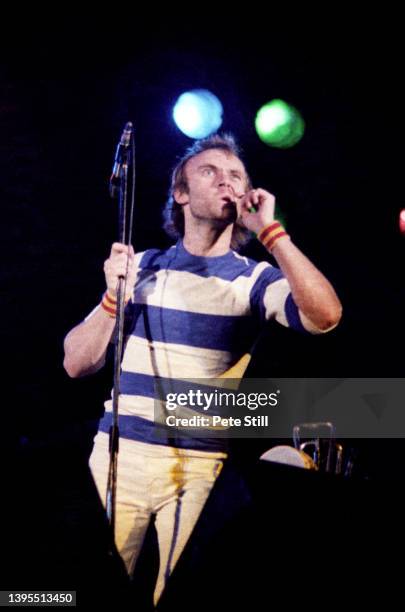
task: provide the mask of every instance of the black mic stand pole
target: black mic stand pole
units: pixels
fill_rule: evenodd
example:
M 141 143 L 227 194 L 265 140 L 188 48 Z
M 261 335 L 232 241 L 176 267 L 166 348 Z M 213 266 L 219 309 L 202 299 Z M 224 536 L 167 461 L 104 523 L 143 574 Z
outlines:
M 117 308 L 116 323 L 114 333 L 114 343 L 115 347 L 114 358 L 114 379 L 112 405 L 112 423 L 109 433 L 109 444 L 110 460 L 108 474 L 106 497 L 106 512 L 114 537 L 115 525 L 116 491 L 117 481 L 117 465 L 119 446 L 118 403 L 120 391 L 120 376 L 123 341 L 125 296 L 126 279 L 120 276 L 117 286 Z M 118 179 L 113 177 L 110 191 L 112 197 L 119 196 L 118 224 L 119 242 L 130 245 L 130 236 L 126 239 L 126 232 L 128 177 L 128 166 L 130 162 L 130 146 L 121 148 L 122 159 Z M 117 187 L 113 182 L 119 183 Z

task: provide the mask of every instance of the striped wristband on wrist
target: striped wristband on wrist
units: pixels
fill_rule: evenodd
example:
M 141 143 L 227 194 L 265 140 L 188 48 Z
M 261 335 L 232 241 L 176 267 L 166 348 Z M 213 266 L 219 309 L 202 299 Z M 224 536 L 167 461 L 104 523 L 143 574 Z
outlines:
M 115 318 L 116 318 L 117 310 L 117 301 L 107 290 L 104 294 L 101 303 L 101 307 L 108 313 L 110 317 Z M 129 302 L 130 298 L 126 298 L 128 299 L 125 299 L 125 305 Z
M 115 318 L 116 318 L 117 310 L 117 300 L 113 297 L 110 295 L 108 291 L 106 291 L 103 296 L 101 303 L 101 307 L 105 310 L 110 317 Z
M 280 238 L 285 237 L 289 237 L 282 225 L 278 221 L 274 221 L 269 225 L 263 228 L 259 233 L 257 237 L 259 241 L 263 244 L 263 246 L 271 251 L 275 244 Z

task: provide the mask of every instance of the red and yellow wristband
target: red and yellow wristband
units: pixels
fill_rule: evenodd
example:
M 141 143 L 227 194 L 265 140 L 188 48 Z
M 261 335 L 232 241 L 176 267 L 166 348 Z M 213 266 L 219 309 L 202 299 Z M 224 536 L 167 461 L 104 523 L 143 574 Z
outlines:
M 108 289 L 104 294 L 101 303 L 101 307 L 102 307 L 104 311 L 106 311 L 109 316 L 113 318 L 116 318 L 117 312 L 117 301 L 114 297 L 109 294 Z M 127 304 L 129 300 L 129 298 L 125 300 L 125 304 Z
M 276 243 L 280 238 L 285 237 L 289 237 L 284 228 L 278 221 L 275 221 L 270 224 L 262 229 L 257 236 L 258 240 L 262 243 L 264 247 L 271 251 L 274 247 Z

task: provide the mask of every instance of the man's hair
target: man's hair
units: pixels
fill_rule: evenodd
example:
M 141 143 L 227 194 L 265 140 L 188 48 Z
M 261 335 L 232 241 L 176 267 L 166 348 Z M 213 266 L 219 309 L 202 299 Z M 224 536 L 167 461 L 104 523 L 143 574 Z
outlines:
M 220 149 L 241 159 L 241 152 L 234 138 L 231 134 L 215 134 L 203 139 L 197 140 L 186 151 L 175 167 L 172 173 L 171 182 L 168 199 L 163 212 L 164 222 L 163 227 L 169 236 L 176 239 L 180 237 L 184 236 L 184 215 L 183 206 L 176 202 L 174 195 L 176 190 L 187 193 L 188 191 L 188 184 L 185 169 L 187 163 L 190 159 L 207 150 L 214 149 Z M 231 248 L 236 250 L 242 247 L 251 237 L 249 230 L 242 226 L 234 223 L 231 241 Z M 249 177 L 246 172 L 247 189 L 251 189 L 251 182 Z

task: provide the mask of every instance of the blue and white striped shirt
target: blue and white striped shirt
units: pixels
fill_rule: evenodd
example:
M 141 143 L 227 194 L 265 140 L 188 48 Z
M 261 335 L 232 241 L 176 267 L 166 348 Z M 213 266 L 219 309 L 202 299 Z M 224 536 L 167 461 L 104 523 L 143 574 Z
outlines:
M 138 272 L 132 300 L 127 307 L 126 342 L 122 364 L 119 407 L 120 419 L 120 432 L 124 437 L 154 444 L 164 444 L 206 451 L 217 451 L 224 447 L 224 440 L 203 438 L 177 438 L 173 442 L 173 432 L 169 432 L 166 441 L 156 434 L 157 426 L 154 422 L 155 377 L 164 381 L 176 379 L 218 379 L 249 350 L 257 338 L 263 325 L 267 320 L 274 319 L 283 325 L 302 331 L 318 332 L 305 318 L 301 316 L 291 294 L 289 285 L 279 269 L 266 262 L 257 262 L 242 256 L 231 250 L 223 256 L 205 257 L 189 254 L 180 239 L 177 244 L 165 251 L 151 249 L 135 255 Z M 111 420 L 107 404 L 107 412 L 100 424 L 101 431 L 107 431 Z

